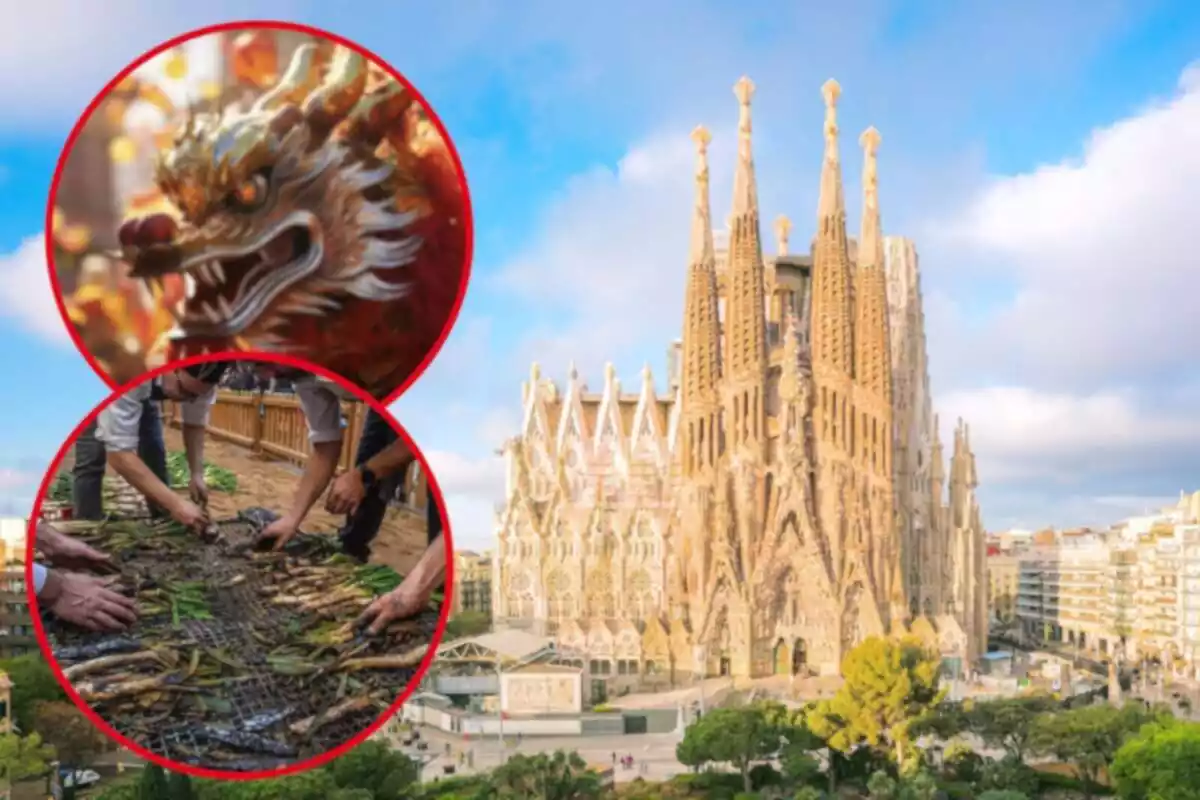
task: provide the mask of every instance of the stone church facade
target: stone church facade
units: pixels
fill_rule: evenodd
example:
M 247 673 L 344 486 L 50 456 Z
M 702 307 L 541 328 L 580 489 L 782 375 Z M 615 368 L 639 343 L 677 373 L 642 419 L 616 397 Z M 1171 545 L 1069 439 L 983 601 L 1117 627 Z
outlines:
M 750 678 L 781 674 L 837 674 L 843 654 L 866 636 L 912 631 L 942 653 L 973 661 L 987 645 L 985 550 L 968 428 L 958 423 L 948 473 L 930 396 L 918 260 L 911 241 L 882 234 L 877 185 L 878 132 L 870 128 L 861 138 L 864 162 L 862 231 L 856 242 L 847 235 L 836 110 L 840 87 L 825 83 L 825 143 L 816 234 L 808 256 L 787 253 L 788 220 L 776 220 L 777 255 L 763 256 L 750 113 L 754 85 L 744 77 L 734 89 L 739 102 L 738 151 L 727 243 L 716 247 L 709 198 L 708 131 L 696 129 L 696 192 L 681 341 L 673 345 L 668 392 L 659 393 L 648 365 L 635 391 L 625 391 L 609 365 L 600 391 L 590 391 L 572 366 L 563 387 L 545 378 L 536 364 L 523 390 L 523 428 L 505 444 L 508 490 L 498 518 L 492 606 L 498 622 L 536 627 L 579 655 L 592 672 L 650 685 L 711 674 Z

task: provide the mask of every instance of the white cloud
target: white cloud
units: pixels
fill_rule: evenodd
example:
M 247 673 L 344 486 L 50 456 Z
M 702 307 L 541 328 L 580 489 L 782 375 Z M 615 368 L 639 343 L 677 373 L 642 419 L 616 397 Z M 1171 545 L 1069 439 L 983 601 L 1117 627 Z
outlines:
M 531 245 L 501 269 L 495 280 L 500 287 L 561 316 L 543 321 L 544 329 L 527 331 L 522 360 L 543 362 L 552 373 L 564 372 L 572 360 L 584 375 L 599 379 L 603 362 L 633 351 L 660 363 L 668 342 L 678 334 L 682 320 L 683 280 L 688 260 L 688 235 L 694 191 L 695 148 L 683 130 L 651 137 L 628 151 L 613 170 L 599 166 L 573 179 L 545 211 Z M 723 219 L 733 160 L 729 137 L 714 141 L 711 153 L 715 217 Z M 647 352 L 646 342 L 661 342 L 656 351 Z
M 496 504 L 504 495 L 505 484 L 504 463 L 499 456 L 471 458 L 447 451 L 431 451 L 424 454 L 442 492 L 455 544 L 458 549 L 483 549 L 490 547 L 494 534 L 494 513 Z
M 442 491 L 448 494 L 472 494 L 490 497 L 503 497 L 504 479 L 504 465 L 499 456 L 470 459 L 456 453 L 435 450 L 426 452 L 425 457 Z
M 108 81 L 139 56 L 168 39 L 217 20 L 238 18 L 245 5 L 221 0 L 198 4 L 171 5 L 145 0 L 112 0 L 106 3 L 80 3 L 67 0 L 7 3 L 5 25 L 0 28 L 0 102 L 7 109 L 2 125 L 12 126 L 67 118 L 73 122 Z M 255 4 L 255 18 L 288 18 L 295 4 L 283 1 L 261 0 Z
M 0 256 L 0 314 L 10 318 L 46 340 L 71 346 L 71 341 L 65 323 L 55 302 L 45 257 L 45 242 L 42 234 L 25 239 L 16 251 Z
M 996 387 L 979 390 L 953 392 L 938 396 L 938 406 L 942 412 L 942 435 L 949 455 L 953 421 L 960 416 L 970 424 L 971 441 L 982 480 L 1004 483 L 1043 479 L 1072 484 L 1108 473 L 1123 473 L 1200 449 L 1200 419 L 1193 414 L 1152 413 L 1135 394 L 1109 391 L 1085 395 L 1044 392 L 1024 387 Z
M 1194 373 L 1194 344 L 1200 336 L 1200 317 L 1191 308 L 1200 263 L 1194 244 L 1195 209 L 1200 183 L 1200 81 L 1184 79 L 1176 96 L 1092 133 L 1081 156 L 1019 175 L 994 179 L 958 216 L 931 225 L 936 250 L 942 258 L 957 250 L 959 264 L 1001 268 L 1001 275 L 1015 287 L 1012 298 L 957 344 L 1019 380 L 1037 380 L 1052 384 L 1098 387 L 1114 381 L 1141 380 L 1172 369 Z

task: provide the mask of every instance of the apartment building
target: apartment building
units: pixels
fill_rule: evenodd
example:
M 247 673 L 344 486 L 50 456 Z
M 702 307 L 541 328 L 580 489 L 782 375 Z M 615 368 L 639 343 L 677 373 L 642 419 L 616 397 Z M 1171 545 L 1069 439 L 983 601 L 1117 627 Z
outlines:
M 460 551 L 455 553 L 454 592 L 454 613 L 460 613 L 464 611 L 473 611 L 492 617 L 492 568 L 493 555 L 490 550 L 479 553 L 471 551 Z
M 1045 641 L 1064 644 L 1099 658 L 1117 655 L 1128 660 L 1154 659 L 1181 672 L 1195 673 L 1200 649 L 1200 524 L 1158 521 L 1155 525 L 1138 525 L 1134 534 L 1124 525 L 1108 533 L 1059 538 L 1056 544 L 1033 547 L 1019 556 L 1016 612 L 1020 633 L 1030 643 Z
M 3 565 L 0 575 L 0 658 L 7 658 L 39 650 L 32 623 L 25 583 L 26 520 L 18 518 L 0 519 L 0 561 Z
M 1019 589 L 1020 559 L 1018 555 L 1001 553 L 989 554 L 987 559 L 988 605 L 991 618 L 1002 625 L 1012 622 L 1016 617 L 1016 608 Z

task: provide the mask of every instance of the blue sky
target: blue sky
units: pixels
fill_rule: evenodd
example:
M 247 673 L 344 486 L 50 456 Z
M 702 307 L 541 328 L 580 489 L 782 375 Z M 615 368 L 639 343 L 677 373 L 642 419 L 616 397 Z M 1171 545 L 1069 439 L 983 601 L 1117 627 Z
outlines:
M 56 445 L 105 392 L 59 330 L 40 260 L 41 237 L 49 175 L 69 127 L 94 93 L 133 56 L 190 27 L 237 18 L 287 18 L 328 28 L 376 51 L 412 79 L 439 112 L 464 158 L 476 210 L 476 270 L 461 320 L 437 364 L 396 407 L 439 471 L 460 545 L 487 545 L 492 505 L 503 497 L 502 471 L 490 452 L 519 425 L 520 384 L 534 358 L 561 379 L 571 358 L 596 387 L 607 359 L 633 389 L 644 361 L 662 378 L 666 345 L 679 326 L 691 191 L 691 127 L 703 121 L 713 132 L 714 216 L 722 220 L 728 206 L 736 112 L 731 86 L 743 72 L 755 80 L 755 149 L 764 218 L 791 216 L 793 250 L 811 237 L 820 156 L 822 81 L 835 76 L 843 86 L 840 115 L 851 226 L 857 226 L 858 133 L 870 123 L 881 129 L 881 202 L 886 232 L 914 237 L 921 252 L 935 396 L 947 423 L 960 412 L 970 420 L 977 449 L 985 523 L 993 528 L 1110 521 L 1200 485 L 1200 423 L 1191 418 L 1200 389 L 1191 343 L 1200 332 L 1192 307 L 1199 264 L 1188 228 L 1200 179 L 1200 80 L 1188 68 L 1200 55 L 1200 6 L 1185 2 L 924 2 L 774 3 L 611 2 L 574 7 L 554 2 L 359 3 L 353 16 L 328 3 L 218 2 L 183 10 L 117 0 L 91 10 L 63 2 L 26 3 L 0 40 L 0 99 L 11 112 L 0 123 L 0 255 L 0 352 L 10 377 L 0 389 L 0 512 L 23 513 Z M 56 37 L 28 35 L 53 25 Z

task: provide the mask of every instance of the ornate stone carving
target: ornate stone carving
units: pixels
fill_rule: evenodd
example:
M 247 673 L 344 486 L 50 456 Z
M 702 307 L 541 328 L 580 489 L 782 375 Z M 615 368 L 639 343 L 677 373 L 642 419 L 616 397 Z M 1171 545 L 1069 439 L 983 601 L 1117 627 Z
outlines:
M 587 393 L 574 368 L 562 393 L 535 366 L 525 389 L 522 434 L 505 449 L 510 483 L 499 536 L 503 551 L 498 608 L 514 614 L 536 608 L 578 616 L 560 621 L 562 640 L 586 646 L 589 657 L 658 660 L 668 651 L 674 670 L 715 669 L 723 656 L 739 678 L 777 668 L 772 648 L 802 642 L 808 666 L 833 671 L 845 650 L 866 635 L 902 629 L 905 606 L 952 617 L 964 633 L 941 641 L 976 653 L 986 645 L 982 543 L 968 430 L 960 426 L 947 476 L 930 399 L 916 248 L 908 240 L 883 239 L 878 207 L 878 133 L 864 132 L 864 232 L 855 257 L 848 251 L 838 143 L 837 105 L 842 90 L 834 80 L 823 85 L 825 150 L 809 294 L 785 305 L 769 295 L 786 287 L 763 263 L 751 138 L 752 83 L 746 78 L 735 85 L 739 114 L 730 244 L 723 255 L 715 251 L 709 202 L 709 132 L 696 129 L 696 195 L 686 281 L 683 339 L 670 393 L 661 395 L 644 369 L 639 392 L 623 393 L 612 364 L 606 365 L 601 393 Z M 774 228 L 779 255 L 786 255 L 791 225 L 781 217 Z M 763 308 L 796 308 L 795 319 L 766 319 Z M 768 339 L 769 324 L 781 326 L 787 335 Z M 529 575 L 545 576 L 545 586 L 530 585 Z

